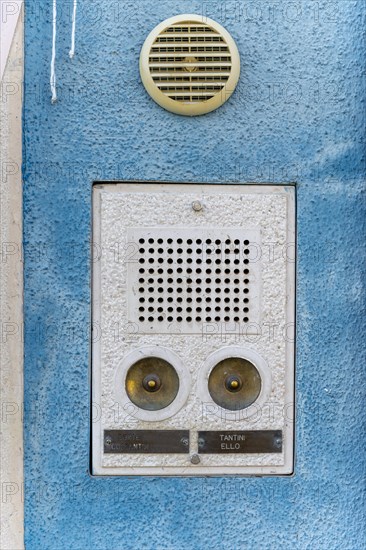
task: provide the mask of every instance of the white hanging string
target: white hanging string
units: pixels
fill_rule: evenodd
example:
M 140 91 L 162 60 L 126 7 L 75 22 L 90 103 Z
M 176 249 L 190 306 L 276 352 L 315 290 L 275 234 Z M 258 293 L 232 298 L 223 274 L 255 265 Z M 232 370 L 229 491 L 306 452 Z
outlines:
M 75 54 L 75 43 L 76 23 L 77 1 L 78 0 L 74 0 L 73 5 L 72 25 L 71 44 L 71 48 L 69 52 L 69 56 L 72 60 Z
M 51 101 L 53 104 L 57 101 L 56 78 L 55 68 L 56 52 L 56 33 L 57 11 L 57 0 L 53 0 L 53 27 L 52 50 L 51 65 L 50 80 L 50 84 L 52 96 Z

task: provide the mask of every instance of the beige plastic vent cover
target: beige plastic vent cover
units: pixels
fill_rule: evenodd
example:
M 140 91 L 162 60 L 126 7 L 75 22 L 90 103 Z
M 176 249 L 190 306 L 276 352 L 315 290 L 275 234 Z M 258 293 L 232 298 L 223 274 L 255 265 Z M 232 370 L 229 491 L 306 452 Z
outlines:
M 238 50 L 232 37 L 220 24 L 208 18 L 192 14 L 184 14 L 167 19 L 154 28 L 147 38 L 142 48 L 140 58 L 140 70 L 142 81 L 148 93 L 162 107 L 177 114 L 192 116 L 201 115 L 217 109 L 231 96 L 237 84 L 240 72 L 240 59 Z

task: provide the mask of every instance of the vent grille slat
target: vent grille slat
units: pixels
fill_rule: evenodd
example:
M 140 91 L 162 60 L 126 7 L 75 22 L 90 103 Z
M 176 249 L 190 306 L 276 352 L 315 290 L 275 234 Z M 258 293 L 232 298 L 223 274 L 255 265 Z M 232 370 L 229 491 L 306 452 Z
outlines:
M 149 58 L 151 62 L 155 62 L 161 59 L 169 61 L 173 61 L 180 62 L 187 57 L 186 53 L 171 55 L 171 53 L 167 53 L 158 55 L 156 54 L 150 54 Z M 205 62 L 203 63 L 222 61 L 226 62 L 228 58 L 230 61 L 231 57 L 229 53 L 226 55 L 215 56 L 209 55 L 206 56 L 198 55 L 195 56 L 198 62 Z
M 195 88 L 199 89 L 202 88 L 215 88 L 218 86 L 221 90 L 222 86 L 222 81 L 214 82 L 215 81 L 208 82 L 210 81 L 200 82 L 180 82 L 165 80 L 166 81 L 160 80 L 158 81 L 162 84 L 158 87 L 162 90 L 170 88 L 175 88 L 180 90 L 184 88 L 190 88 L 188 89 Z
M 176 83 L 171 83 L 167 82 L 160 86 L 161 91 L 168 91 L 168 89 L 176 90 L 176 91 L 180 90 L 184 91 L 185 90 L 189 91 L 197 89 L 197 91 L 201 91 L 202 88 L 216 88 L 221 89 L 222 87 L 222 82 L 215 82 L 207 83 L 209 82 L 201 83 L 195 83 L 192 85 L 187 85 L 178 87 L 177 88 Z
M 206 91 L 206 92 L 185 91 L 181 92 L 175 91 L 165 91 L 161 91 L 166 95 L 171 96 L 177 99 L 183 98 L 187 100 L 194 98 L 210 97 L 214 96 L 216 92 L 212 90 L 212 92 L 210 93 Z
M 166 29 L 166 32 L 170 32 L 174 31 L 181 32 L 188 32 L 188 30 L 191 32 L 205 32 L 209 33 L 213 32 L 217 34 L 217 31 L 206 25 L 202 25 L 200 26 L 198 25 L 194 22 L 186 22 L 184 23 L 177 23 L 171 26 Z
M 173 48 L 173 51 L 179 52 L 182 51 L 187 53 L 192 52 L 192 53 L 207 52 L 225 52 L 229 51 L 228 47 L 224 44 L 220 45 L 204 45 L 190 44 L 188 41 L 187 44 L 167 43 L 153 45 L 151 49 L 152 52 L 159 51 L 165 51 L 169 49 L 169 48 Z
M 220 41 L 224 41 L 222 37 L 216 33 L 208 33 L 210 32 L 205 33 L 187 32 L 183 33 L 183 32 L 178 34 L 177 32 L 165 32 L 160 35 L 160 39 L 165 37 L 170 38 L 177 38 L 177 35 L 182 38 L 186 38 L 190 40 L 193 38 L 200 38 L 219 39 Z
M 181 69 L 180 71 L 174 72 L 169 71 L 165 72 L 160 72 L 158 71 L 150 73 L 153 79 L 162 77 L 171 78 L 178 82 L 181 81 L 181 78 L 189 78 L 193 82 L 198 78 L 202 78 L 202 83 L 206 77 L 208 81 L 212 78 L 223 77 L 228 79 L 231 73 L 227 71 L 217 72 L 219 71 L 213 71 L 208 73 L 199 71 L 200 72 L 194 72 L 194 76 L 189 76 L 189 73 L 184 73 L 184 77 Z
M 212 67 L 219 68 L 223 66 L 226 71 L 228 67 L 232 67 L 230 63 L 224 63 L 226 64 L 215 62 L 190 62 L 189 65 L 189 69 L 197 68 L 201 68 Z M 167 67 L 170 68 L 176 68 L 186 70 L 187 63 L 181 62 L 172 63 L 168 62 L 163 63 L 161 62 L 156 63 L 150 63 L 150 67 L 155 68 Z
M 230 76 L 232 68 L 232 56 L 223 36 L 209 25 L 186 21 L 171 25 L 165 29 L 156 38 L 149 53 L 149 70 L 154 83 L 164 96 L 179 102 L 199 103 L 210 99 L 223 90 Z
M 188 44 L 193 43 L 193 45 L 201 44 L 201 43 L 213 45 L 214 44 L 225 44 L 225 42 L 220 36 L 214 37 L 207 37 L 203 36 L 201 37 L 197 36 L 191 36 L 190 38 L 181 36 L 171 36 L 161 37 L 156 40 L 155 44 L 163 44 L 170 41 L 170 40 L 177 44 Z

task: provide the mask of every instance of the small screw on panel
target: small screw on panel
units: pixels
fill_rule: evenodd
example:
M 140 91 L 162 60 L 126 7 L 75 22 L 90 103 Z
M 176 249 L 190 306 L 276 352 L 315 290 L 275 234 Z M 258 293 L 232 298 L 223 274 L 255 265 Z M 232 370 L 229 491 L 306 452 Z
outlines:
M 202 211 L 203 210 L 203 206 L 201 202 L 197 200 L 192 203 L 192 209 L 196 212 Z
M 200 463 L 200 459 L 199 455 L 195 454 L 194 453 L 191 457 L 191 463 L 194 464 L 198 464 Z

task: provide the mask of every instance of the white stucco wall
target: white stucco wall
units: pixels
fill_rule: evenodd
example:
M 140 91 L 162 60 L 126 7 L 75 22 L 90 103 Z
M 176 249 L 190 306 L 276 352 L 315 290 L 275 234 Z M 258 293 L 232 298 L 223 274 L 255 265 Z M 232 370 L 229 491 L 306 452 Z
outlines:
M 0 114 L 1 118 L 0 149 L 0 285 L 0 321 L 1 325 L 0 384 L 1 417 L 0 428 L 0 484 L 1 488 L 0 509 L 1 528 L 0 533 L 0 550 L 19 550 L 23 548 L 23 436 L 22 415 L 23 393 L 23 350 L 22 323 L 23 267 L 21 253 L 22 225 L 22 181 L 21 174 L 22 134 L 22 91 L 23 69 L 23 22 L 21 16 L 15 25 L 4 25 L 5 32 L 2 36 L 2 49 L 11 42 L 0 90 Z

